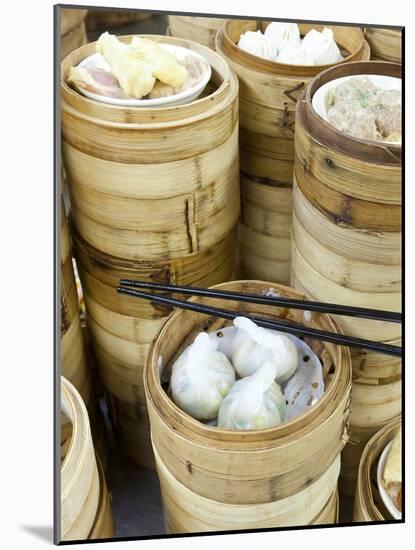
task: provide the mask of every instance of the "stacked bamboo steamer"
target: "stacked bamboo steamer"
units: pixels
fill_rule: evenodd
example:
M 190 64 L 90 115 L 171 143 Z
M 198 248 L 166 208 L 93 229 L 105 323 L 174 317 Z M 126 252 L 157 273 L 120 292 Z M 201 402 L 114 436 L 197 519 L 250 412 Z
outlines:
M 169 25 L 168 30 L 171 36 L 191 40 L 215 49 L 215 40 L 216 34 L 224 22 L 223 18 L 200 17 L 186 16 L 178 16 L 168 15 L 168 21 Z
M 351 383 L 350 355 L 347 348 L 315 341 L 307 342 L 321 359 L 326 392 L 319 402 L 305 413 L 291 421 L 270 429 L 249 431 L 227 430 L 210 427 L 193 419 L 176 406 L 167 393 L 172 363 L 200 331 L 217 331 L 229 322 L 186 310 L 177 310 L 169 318 L 159 332 L 149 351 L 144 374 L 145 389 L 151 424 L 152 440 L 161 488 L 166 528 L 170 532 L 176 533 L 233 530 L 327 523 L 335 523 L 337 519 L 337 482 L 340 466 L 340 453 L 348 436 L 347 427 L 349 411 Z M 200 298 L 193 298 L 196 302 L 274 318 L 285 318 L 325 330 L 338 331 L 330 316 L 312 313 L 310 317 L 303 319 L 303 311 L 259 305 Z M 288 298 L 303 298 L 301 294 L 289 288 L 258 281 L 237 281 L 218 285 L 214 288 L 254 294 L 260 294 L 270 290 Z
M 234 270 L 236 227 L 239 214 L 238 127 L 238 82 L 220 56 L 204 46 L 178 39 L 152 35 L 147 38 L 187 47 L 203 55 L 211 65 L 213 77 L 204 98 L 186 105 L 155 109 L 124 108 L 89 100 L 72 90 L 66 83 L 69 68 L 96 50 L 94 42 L 74 52 L 62 63 L 62 146 L 70 193 L 75 249 L 85 298 L 88 326 L 106 390 L 116 399 L 121 436 L 131 457 L 144 466 L 153 465 L 142 375 L 147 348 L 170 310 L 151 303 L 116 293 L 120 278 L 133 278 L 154 281 L 207 286 L 230 279 Z M 136 439 L 132 424 L 139 430 L 141 437 Z
M 371 27 L 365 29 L 365 35 L 371 49 L 371 59 L 382 61 L 381 60 L 401 63 L 402 59 L 402 30 L 398 29 L 392 29 Z
M 294 124 L 297 99 L 303 89 L 312 78 L 326 68 L 326 66 L 301 66 L 269 61 L 250 54 L 240 49 L 237 45 L 240 35 L 247 31 L 265 30 L 269 22 L 229 20 L 217 34 L 216 49 L 227 61 L 239 78 L 240 88 L 240 149 L 242 206 L 239 245 L 241 275 L 251 278 L 259 278 L 284 283 L 289 282 L 291 253 L 290 244 L 294 149 Z M 350 27 L 332 26 L 334 37 L 345 57 L 343 63 L 369 59 L 370 52 L 361 29 Z M 321 30 L 324 26 L 318 25 L 299 24 L 301 35 L 313 28 Z
M 366 62 L 340 66 L 327 70 L 314 79 L 302 96 L 298 104 L 296 123 L 292 245 L 292 284 L 317 300 L 399 312 L 401 305 L 401 146 L 355 139 L 339 132 L 316 114 L 311 105 L 314 92 L 325 83 L 344 76 L 364 74 L 377 74 L 401 77 L 401 65 L 379 62 Z M 380 428 L 401 413 L 401 359 L 360 350 L 352 352 L 353 378 L 353 395 L 350 421 L 351 438 L 342 455 L 342 492 L 353 495 L 360 455 L 366 442 Z M 400 325 L 339 316 L 337 321 L 346 334 L 400 345 Z
M 72 541 L 88 539 L 109 538 L 114 537 L 114 530 L 110 500 L 101 464 L 94 451 L 87 410 L 80 395 L 71 383 L 62 376 L 61 381 L 61 413 L 68 420 L 72 427 L 70 436 L 66 437 L 61 449 L 61 518 L 60 533 L 62 541 Z
M 69 9 L 62 7 L 60 11 L 61 33 L 61 59 L 65 58 L 73 50 L 85 44 L 86 40 L 86 30 L 85 21 L 88 11 L 84 9 Z
M 387 509 L 381 497 L 377 483 L 377 467 L 380 456 L 387 445 L 395 436 L 400 428 L 401 422 L 400 418 L 388 424 L 374 435 L 370 440 L 365 447 L 360 460 L 354 506 L 353 519 L 357 522 L 362 522 L 381 521 L 393 519 L 390 513 Z

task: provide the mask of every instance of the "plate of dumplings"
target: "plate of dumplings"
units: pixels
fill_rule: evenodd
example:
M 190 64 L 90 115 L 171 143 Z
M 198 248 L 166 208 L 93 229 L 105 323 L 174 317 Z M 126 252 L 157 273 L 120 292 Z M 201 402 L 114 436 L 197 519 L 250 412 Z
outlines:
M 96 43 L 96 52 L 69 70 L 68 80 L 80 93 L 90 99 L 114 105 L 132 107 L 165 107 L 184 104 L 195 100 L 203 91 L 211 77 L 211 68 L 209 63 L 199 54 L 187 48 L 144 38 L 135 35 L 129 44 L 122 42 L 114 35 L 104 32 Z

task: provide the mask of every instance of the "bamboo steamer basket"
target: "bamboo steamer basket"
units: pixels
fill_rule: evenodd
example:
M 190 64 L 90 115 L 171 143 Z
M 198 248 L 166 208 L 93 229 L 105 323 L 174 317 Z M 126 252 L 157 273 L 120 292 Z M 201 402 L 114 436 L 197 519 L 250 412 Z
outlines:
M 154 467 L 150 438 L 150 432 L 143 381 L 143 368 L 148 349 L 157 332 L 172 309 L 118 294 L 116 290 L 120 279 L 125 278 L 201 286 L 208 286 L 231 278 L 234 269 L 235 253 L 235 229 L 224 241 L 201 253 L 176 260 L 152 262 L 123 260 L 102 253 L 90 246 L 74 230 L 73 234 L 74 250 L 83 287 L 87 316 L 87 324 L 102 381 L 113 398 L 113 421 L 121 446 L 134 462 L 147 467 Z
M 402 62 L 402 29 L 391 29 L 371 27 L 365 29 L 365 36 L 371 48 L 372 60 L 389 61 L 398 63 Z
M 223 18 L 202 17 L 184 16 L 177 16 L 169 15 L 168 17 L 169 29 L 170 35 L 175 37 L 182 38 L 194 41 L 209 47 L 215 50 L 215 40 L 216 34 L 224 22 Z
M 360 460 L 354 506 L 353 520 L 357 522 L 365 522 L 391 520 L 393 518 L 384 504 L 378 488 L 377 479 L 377 467 L 379 458 L 385 447 L 396 436 L 401 424 L 401 419 L 397 418 L 377 432 L 370 440 L 365 447 Z
M 60 12 L 61 30 L 61 59 L 63 59 L 72 51 L 86 43 L 86 32 L 85 19 L 87 15 L 87 10 L 83 9 L 71 9 L 61 8 Z
M 114 536 L 114 530 L 110 500 L 103 469 L 99 456 L 95 456 L 87 410 L 80 395 L 71 383 L 62 376 L 61 381 L 61 404 L 62 414 L 69 422 L 71 429 L 68 438 L 68 432 L 65 427 L 66 422 L 62 425 L 61 438 L 61 536 L 62 541 L 104 538 L 110 538 Z
M 194 533 L 210 531 L 224 531 L 269 528 L 280 526 L 296 526 L 326 523 L 336 523 L 336 500 L 337 492 L 332 490 L 336 485 L 340 467 L 340 457 L 337 457 L 328 470 L 314 483 L 293 496 L 270 503 L 254 504 L 227 504 L 208 499 L 197 494 L 178 481 L 167 468 L 155 449 L 158 476 L 160 481 L 165 519 L 166 530 L 171 533 Z
M 72 382 L 80 393 L 85 403 L 90 404 L 92 395 L 91 376 L 88 366 L 80 323 L 79 312 L 78 298 L 72 262 L 71 245 L 67 221 L 63 202 L 63 198 L 61 201 L 61 373 L 71 382 Z
M 236 529 L 258 527 L 259 513 L 268 526 L 294 525 L 300 515 L 309 524 L 321 512 L 337 488 L 338 458 L 348 436 L 347 430 L 351 382 L 350 356 L 347 349 L 314 341 L 309 343 L 321 359 L 326 383 L 325 395 L 313 408 L 292 421 L 268 430 L 244 431 L 223 430 L 209 427 L 193 419 L 178 408 L 164 390 L 169 379 L 171 366 L 175 359 L 201 330 L 215 331 L 229 323 L 189 311 L 180 310 L 173 313 L 159 331 L 149 350 L 144 373 L 144 383 L 150 420 L 152 440 L 162 486 L 162 494 L 168 524 L 173 531 Z M 282 317 L 303 322 L 311 326 L 337 331 L 337 327 L 328 316 L 311 314 L 311 319 L 303 319 L 303 312 L 251 304 L 243 304 L 199 298 L 192 301 L 273 317 Z M 260 281 L 238 281 L 217 285 L 218 288 L 250 293 L 261 293 L 271 288 L 283 296 L 300 298 L 301 294 L 289 288 Z M 310 495 L 318 485 L 322 500 L 318 505 Z M 184 498 L 188 503 L 187 514 L 180 508 Z M 232 524 L 232 513 L 236 513 L 239 519 Z M 286 503 L 290 512 L 284 512 Z
M 145 20 L 152 17 L 152 13 L 141 13 L 124 11 L 90 10 L 89 9 L 86 21 L 86 26 L 89 31 L 94 31 L 98 29 L 109 30 L 114 27 L 118 27 Z
M 240 149 L 242 209 L 241 216 L 240 263 L 241 275 L 251 278 L 259 278 L 284 283 L 289 282 L 290 258 L 291 204 L 294 156 L 294 128 L 296 104 L 300 93 L 312 78 L 328 66 L 306 66 L 292 65 L 265 60 L 241 50 L 237 45 L 240 35 L 247 31 L 265 30 L 269 22 L 249 20 L 228 20 L 217 34 L 216 49 L 226 60 L 239 78 L 240 90 Z M 369 59 L 370 52 L 361 29 L 354 27 L 331 26 L 336 40 L 345 55 L 342 65 L 352 61 Z M 321 30 L 323 25 L 299 24 L 302 35 L 314 28 Z
M 66 82 L 69 69 L 95 50 L 95 43 L 88 44 L 69 55 L 62 63 L 62 121 L 63 153 L 71 199 L 73 221 L 81 236 L 91 245 L 105 253 L 126 259 L 142 259 L 177 258 L 191 255 L 210 247 L 223 240 L 236 225 L 239 214 L 238 134 L 238 83 L 226 64 L 215 52 L 198 44 L 179 39 L 150 35 L 159 41 L 184 46 L 202 54 L 212 66 L 215 92 L 184 106 L 156 109 L 124 108 L 89 100 L 70 88 Z M 121 37 L 127 42 L 132 37 Z
M 110 494 L 109 494 L 105 479 L 104 468 L 97 452 L 96 457 L 99 477 L 100 487 L 99 501 L 96 515 L 88 539 L 104 539 L 113 538 L 115 533 L 114 528 L 114 523 L 112 514 Z
M 72 540 L 87 539 L 95 518 L 99 500 L 99 478 L 87 411 L 80 395 L 71 383 L 62 377 L 61 382 L 61 410 L 73 425 L 73 431 L 69 447 L 61 467 L 61 540 Z
M 291 284 L 314 299 L 357 306 L 398 311 L 401 306 L 401 146 L 355 139 L 341 133 L 320 118 L 312 109 L 311 99 L 315 91 L 326 82 L 343 76 L 363 74 L 383 74 L 400 77 L 401 65 L 381 62 L 361 62 L 338 66 L 322 73 L 316 77 L 304 93 L 298 103 L 296 123 L 292 242 L 292 265 Z M 352 350 L 353 394 L 350 419 L 351 439 L 343 454 L 341 492 L 353 495 L 360 454 L 366 442 L 380 428 L 401 413 L 401 359 L 359 350 Z M 401 340 L 401 325 L 343 317 L 335 319 L 345 333 L 400 346 Z

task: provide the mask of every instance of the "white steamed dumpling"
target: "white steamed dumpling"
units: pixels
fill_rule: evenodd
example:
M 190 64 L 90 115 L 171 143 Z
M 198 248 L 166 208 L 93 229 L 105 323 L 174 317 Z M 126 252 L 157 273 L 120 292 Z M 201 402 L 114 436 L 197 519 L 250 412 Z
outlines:
M 293 44 L 300 45 L 301 42 L 299 26 L 295 23 L 271 22 L 265 30 L 264 35 L 272 41 L 275 45 L 279 52 L 282 47 L 288 43 Z
M 282 334 L 276 334 L 268 330 L 258 326 L 248 318 L 242 317 L 236 317 L 233 324 L 239 329 L 233 340 L 228 355 L 237 373 L 242 377 L 248 376 L 254 373 L 263 365 L 267 362 L 270 362 L 276 366 L 276 382 L 281 383 L 289 379 L 296 369 L 299 363 L 299 357 L 297 349 L 295 345 L 289 337 Z
M 251 31 L 247 31 L 241 35 L 238 44 L 239 48 L 249 53 L 268 60 L 274 61 L 277 56 L 278 50 L 276 46 L 269 38 L 265 36 L 259 30 L 255 32 Z
M 278 62 L 291 64 L 298 65 L 314 65 L 313 61 L 308 54 L 300 44 L 286 43 L 282 48 L 279 53 L 277 59 Z
M 251 375 L 236 381 L 223 401 L 220 407 L 218 417 L 218 427 L 230 429 L 250 430 L 270 428 L 284 422 L 286 402 L 279 386 L 274 381 L 277 370 L 275 363 L 266 362 L 261 368 Z
M 195 418 L 201 420 L 210 420 L 216 418 L 222 401 L 235 381 L 235 370 L 225 355 L 221 352 L 217 351 L 218 343 L 213 340 L 205 333 L 200 333 L 195 340 L 180 356 L 173 365 L 170 384 L 173 400 L 180 408 Z
M 341 61 L 343 58 L 337 45 L 334 39 L 333 31 L 326 27 L 320 32 L 314 29 L 310 30 L 305 36 L 302 41 L 302 47 L 304 50 L 312 60 L 315 65 L 323 65 L 335 63 Z

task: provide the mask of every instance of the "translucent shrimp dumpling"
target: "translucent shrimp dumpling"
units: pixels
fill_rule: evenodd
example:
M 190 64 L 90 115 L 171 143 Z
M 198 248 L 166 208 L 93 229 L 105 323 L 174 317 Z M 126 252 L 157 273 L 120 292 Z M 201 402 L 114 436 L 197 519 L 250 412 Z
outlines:
M 184 411 L 199 420 L 210 420 L 216 418 L 221 404 L 235 380 L 235 370 L 225 355 L 221 352 L 217 351 L 218 343 L 213 340 L 205 333 L 200 333 L 196 338 L 193 344 L 186 349 L 173 365 L 171 379 L 171 391 L 174 402 Z
M 284 421 L 285 416 L 286 402 L 279 385 L 274 382 L 277 371 L 275 363 L 267 362 L 253 374 L 235 382 L 220 406 L 218 417 L 218 427 L 230 429 L 248 430 L 263 429 L 278 425 Z
M 233 324 L 238 328 L 237 332 L 232 342 L 228 355 L 237 373 L 242 377 L 248 376 L 254 373 L 263 365 L 267 362 L 274 364 L 276 368 L 275 382 L 281 383 L 289 379 L 296 369 L 299 363 L 299 357 L 297 349 L 295 345 L 289 337 L 281 334 L 276 334 L 268 330 L 258 326 L 249 319 L 242 317 L 236 317 Z

